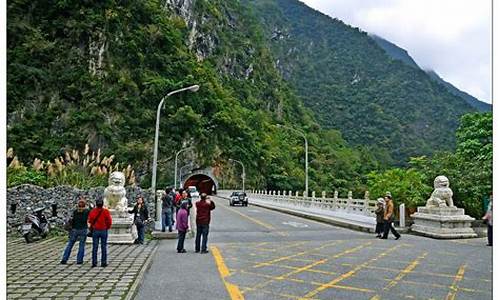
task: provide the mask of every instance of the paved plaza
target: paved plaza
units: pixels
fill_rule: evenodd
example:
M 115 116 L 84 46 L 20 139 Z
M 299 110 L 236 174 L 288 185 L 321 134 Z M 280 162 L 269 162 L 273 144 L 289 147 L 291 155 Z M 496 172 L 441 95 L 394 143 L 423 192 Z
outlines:
M 138 282 L 138 276 L 156 247 L 158 241 L 151 241 L 144 245 L 108 245 L 108 266 L 104 268 L 99 267 L 91 268 L 91 243 L 87 243 L 84 264 L 76 265 L 76 254 L 78 247 L 76 243 L 67 265 L 60 265 L 62 253 L 66 244 L 66 238 L 59 237 L 28 244 L 22 239 L 8 239 L 7 244 L 7 299 L 126 299 Z

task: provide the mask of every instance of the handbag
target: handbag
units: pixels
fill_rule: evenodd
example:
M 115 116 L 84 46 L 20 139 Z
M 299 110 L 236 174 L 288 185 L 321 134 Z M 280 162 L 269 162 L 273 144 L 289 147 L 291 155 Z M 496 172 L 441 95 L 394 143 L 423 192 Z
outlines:
M 73 218 L 71 217 L 67 219 L 63 226 L 66 231 L 70 232 L 72 230 L 73 226 Z
M 91 225 L 87 234 L 87 237 L 92 237 L 93 235 L 94 228 L 93 227 L 95 224 L 100 215 L 104 209 L 104 207 L 98 214 L 96 218 L 93 221 Z

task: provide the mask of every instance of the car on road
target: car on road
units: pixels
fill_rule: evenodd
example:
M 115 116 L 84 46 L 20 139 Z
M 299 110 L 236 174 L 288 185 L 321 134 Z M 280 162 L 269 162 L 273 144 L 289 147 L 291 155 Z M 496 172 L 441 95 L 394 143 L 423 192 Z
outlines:
M 196 186 L 188 186 L 188 189 L 187 189 L 192 199 L 196 200 L 198 199 L 200 195 L 198 191 L 197 190 Z
M 236 204 L 240 204 L 243 206 L 248 206 L 248 198 L 245 192 L 238 192 L 234 191 L 230 196 L 230 198 L 229 202 L 230 206 L 234 206 Z

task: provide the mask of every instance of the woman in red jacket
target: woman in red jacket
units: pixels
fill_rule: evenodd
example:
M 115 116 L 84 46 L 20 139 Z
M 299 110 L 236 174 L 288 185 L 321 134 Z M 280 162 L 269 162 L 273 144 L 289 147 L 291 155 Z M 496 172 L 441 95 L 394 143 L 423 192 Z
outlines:
M 100 240 L 101 246 L 101 267 L 107 267 L 107 245 L 108 231 L 111 227 L 112 223 L 112 219 L 109 210 L 103 207 L 103 198 L 96 199 L 96 206 L 89 214 L 88 219 L 89 227 L 93 230 L 92 239 L 93 243 L 92 248 L 92 267 L 97 267 L 97 253 L 99 242 Z

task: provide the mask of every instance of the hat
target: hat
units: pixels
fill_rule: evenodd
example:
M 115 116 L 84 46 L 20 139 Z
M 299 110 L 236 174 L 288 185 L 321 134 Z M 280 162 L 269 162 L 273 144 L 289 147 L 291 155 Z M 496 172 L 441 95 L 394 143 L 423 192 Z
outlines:
M 387 191 L 385 195 L 387 197 L 392 198 L 392 196 L 391 192 Z
M 378 203 L 383 204 L 385 203 L 385 200 L 382 198 L 378 198 L 377 201 Z

